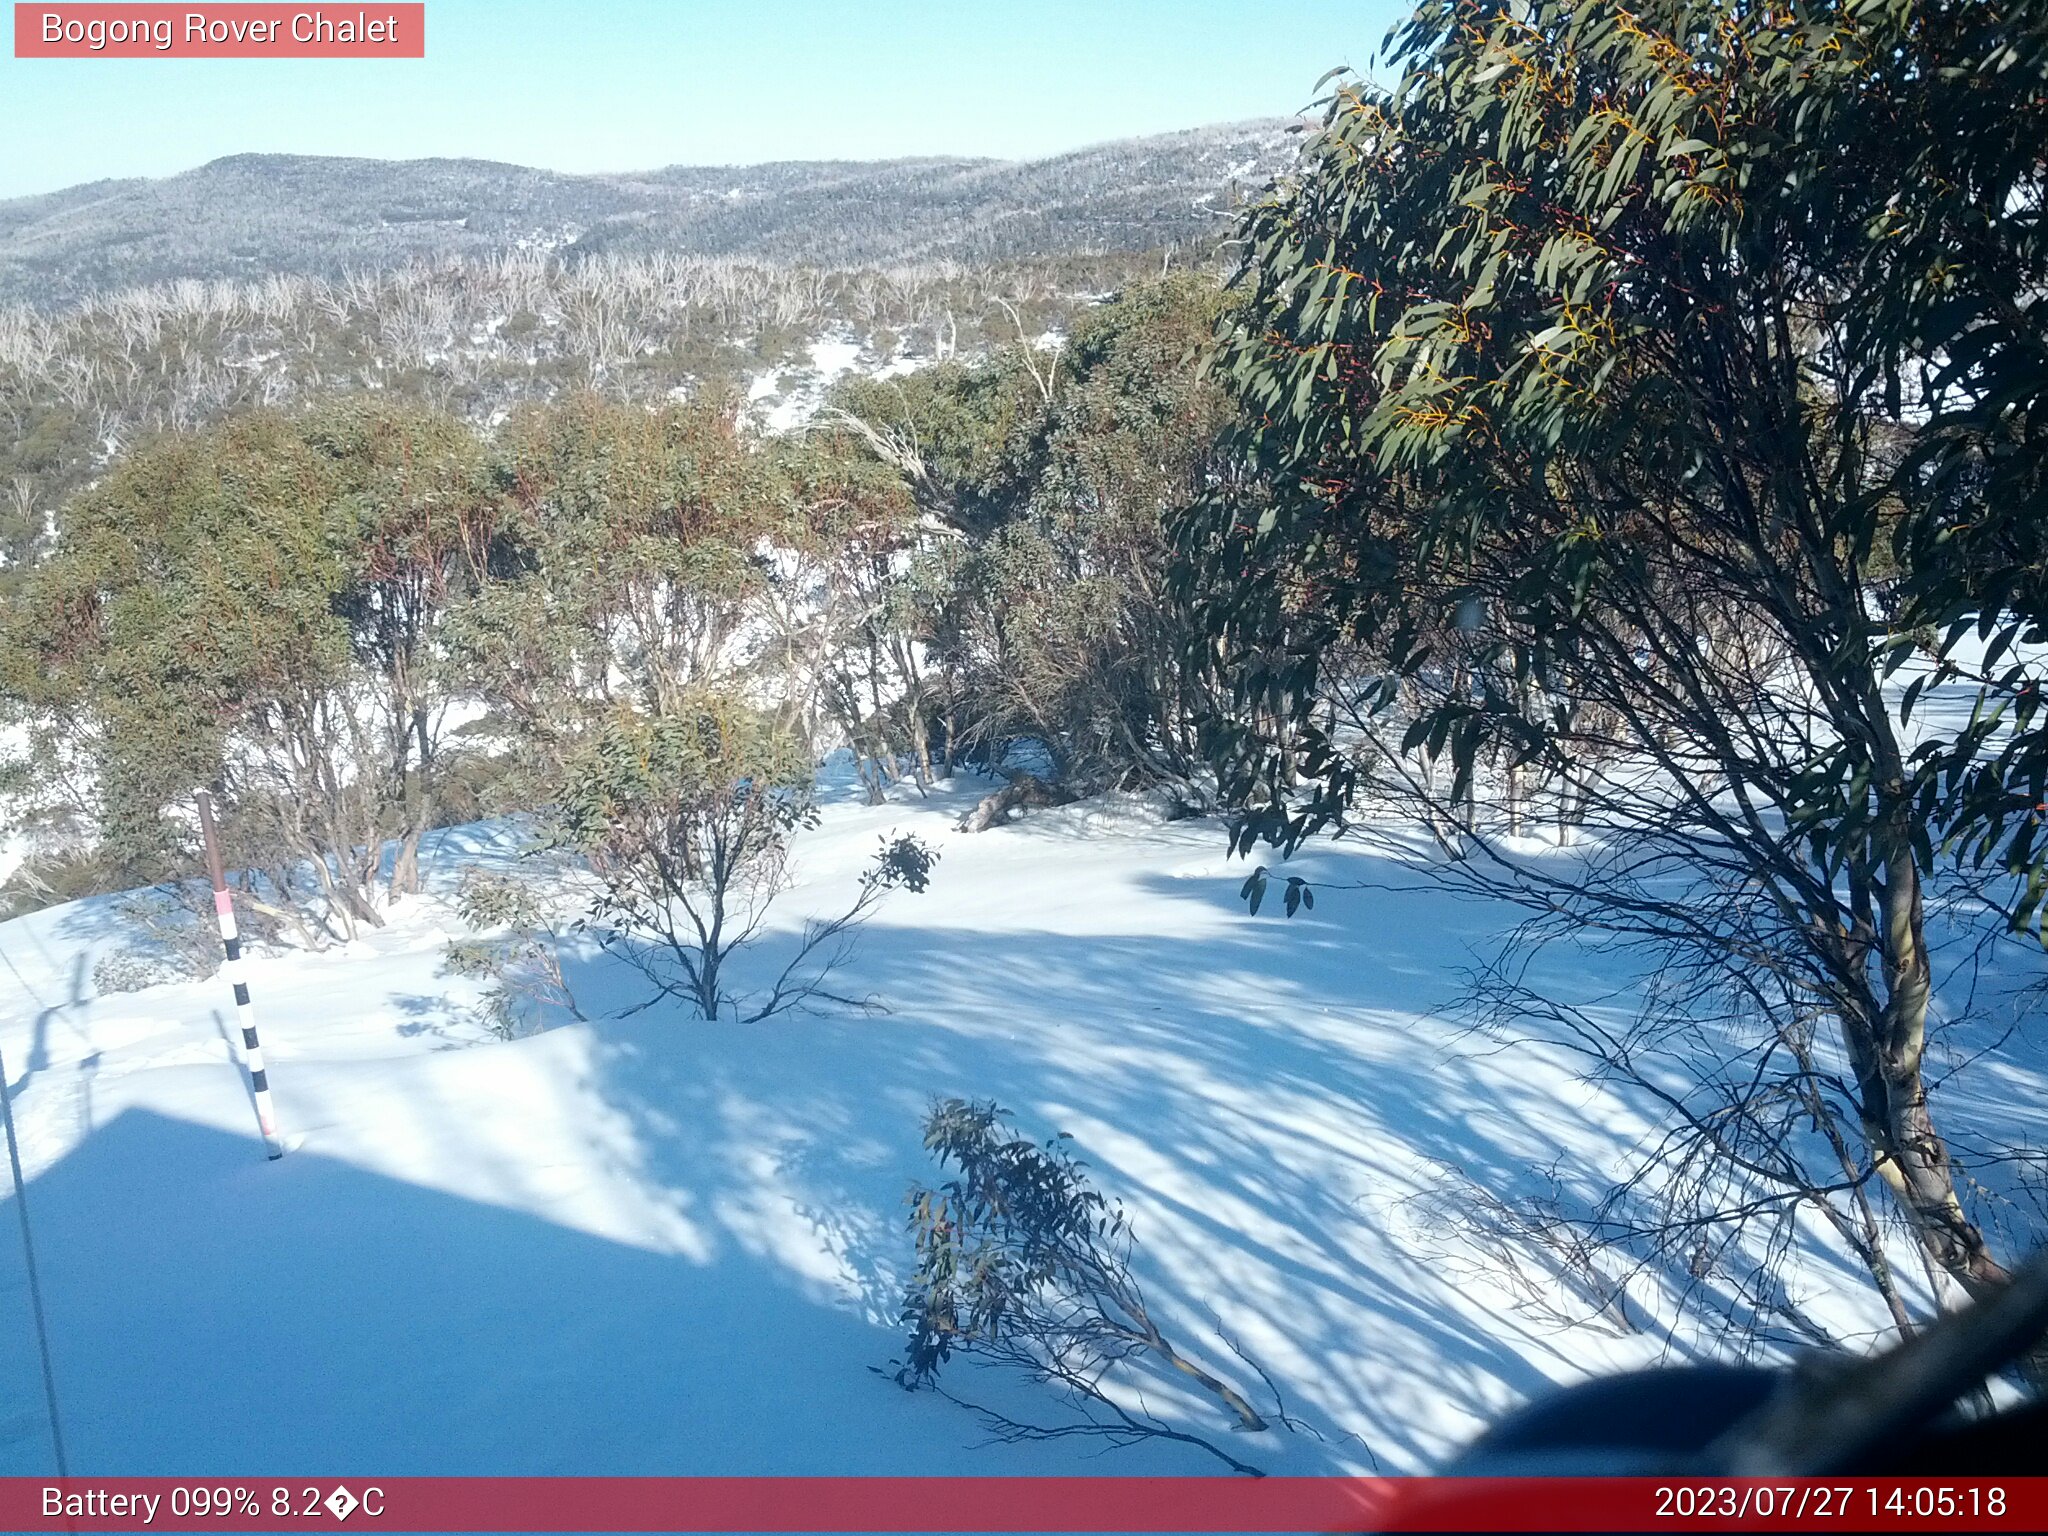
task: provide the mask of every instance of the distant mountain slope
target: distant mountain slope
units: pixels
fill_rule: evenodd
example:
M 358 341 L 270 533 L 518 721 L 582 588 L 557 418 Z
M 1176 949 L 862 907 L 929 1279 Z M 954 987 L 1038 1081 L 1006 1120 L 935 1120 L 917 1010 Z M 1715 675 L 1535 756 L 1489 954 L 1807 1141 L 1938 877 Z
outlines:
M 1285 119 L 1204 128 L 1101 145 L 1042 160 L 1014 162 L 952 158 L 671 168 L 637 175 L 571 175 L 477 160 L 390 161 L 281 155 L 237 155 L 164 179 L 107 181 L 0 203 L 0 300 L 58 304 L 97 290 L 180 278 L 318 272 L 536 245 L 576 252 L 669 250 L 841 264 L 948 258 L 972 261 L 1106 250 L 1141 250 L 1214 238 L 1234 197 L 1256 190 L 1292 156 L 1292 139 Z

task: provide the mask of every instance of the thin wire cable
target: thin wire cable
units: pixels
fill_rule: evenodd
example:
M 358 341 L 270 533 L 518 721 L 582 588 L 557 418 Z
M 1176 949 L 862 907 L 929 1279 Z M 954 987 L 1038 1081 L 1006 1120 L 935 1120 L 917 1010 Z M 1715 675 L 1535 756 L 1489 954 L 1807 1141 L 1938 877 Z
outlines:
M 0 1119 L 4 1119 L 6 1140 L 21 1231 L 29 1295 L 38 1339 L 41 1367 L 58 1478 L 68 1479 L 68 1465 L 62 1434 L 50 1343 L 35 1254 L 10 1093 L 7 1087 L 4 1054 L 0 1054 Z

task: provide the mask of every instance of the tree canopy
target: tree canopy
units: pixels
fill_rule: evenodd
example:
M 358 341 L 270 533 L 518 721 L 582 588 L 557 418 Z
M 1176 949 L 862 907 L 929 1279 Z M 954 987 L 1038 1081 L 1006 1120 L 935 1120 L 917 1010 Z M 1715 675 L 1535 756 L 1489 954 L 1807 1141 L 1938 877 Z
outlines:
M 2012 637 L 2036 581 L 2031 526 L 2039 475 L 2041 212 L 2048 138 L 2048 22 L 2035 7 L 1866 0 L 1794 5 L 1665 0 L 1639 5 L 1437 0 L 1395 32 L 1396 89 L 1340 81 L 1300 169 L 1248 218 L 1240 316 L 1224 332 L 1219 363 L 1246 415 L 1240 443 L 1271 499 L 1210 496 L 1179 526 L 1183 584 L 1205 616 L 1192 664 L 1214 666 L 1234 698 L 1209 733 L 1228 793 L 1246 802 L 1238 844 L 1298 842 L 1347 814 L 1378 761 L 1449 754 L 1458 804 L 1487 765 L 1538 772 L 1601 802 L 1607 862 L 1570 887 L 1518 870 L 1532 903 L 1702 953 L 1758 1017 L 1800 1021 L 1817 1000 L 1837 1019 L 1872 1157 L 1936 1259 L 1972 1287 L 2002 1275 L 1960 1207 L 1920 1076 L 1931 986 L 1922 892 L 1945 841 L 2004 839 L 2020 917 L 2039 905 L 2042 882 L 2030 805 L 1987 756 L 2009 702 L 2028 725 L 2034 662 L 1990 654 L 1974 719 L 1909 722 L 1914 694 L 1977 665 L 1925 626 L 1973 618 Z M 1344 719 L 1400 719 L 1377 761 L 1346 746 Z M 1705 883 L 1683 904 L 1659 896 L 1676 878 Z

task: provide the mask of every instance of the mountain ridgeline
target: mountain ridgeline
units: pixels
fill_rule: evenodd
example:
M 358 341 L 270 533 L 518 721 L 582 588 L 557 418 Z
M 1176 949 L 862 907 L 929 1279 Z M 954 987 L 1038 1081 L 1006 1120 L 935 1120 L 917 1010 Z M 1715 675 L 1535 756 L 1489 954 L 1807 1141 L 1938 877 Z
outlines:
M 1275 118 L 1102 144 L 1034 162 L 941 158 L 670 168 L 633 175 L 571 175 L 486 161 L 441 159 L 403 161 L 255 154 L 231 156 L 169 178 L 105 181 L 0 203 L 0 302 L 58 305 L 102 291 L 187 278 L 246 278 L 278 273 L 328 274 L 429 259 L 541 248 L 561 255 L 669 253 L 852 265 L 943 259 L 972 263 L 1205 244 L 1227 232 L 1229 212 L 1292 158 L 1292 122 Z

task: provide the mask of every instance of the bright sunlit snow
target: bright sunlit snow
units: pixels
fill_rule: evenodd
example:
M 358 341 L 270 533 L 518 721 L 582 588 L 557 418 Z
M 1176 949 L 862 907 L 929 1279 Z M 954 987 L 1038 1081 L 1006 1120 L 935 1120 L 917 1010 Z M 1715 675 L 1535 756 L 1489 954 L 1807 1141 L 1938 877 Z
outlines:
M 844 900 L 882 832 L 915 831 L 943 850 L 930 891 L 890 898 L 842 978 L 888 1011 L 712 1025 L 661 1008 L 502 1044 L 467 1017 L 472 984 L 439 975 L 442 942 L 462 927 L 439 897 L 403 903 L 388 928 L 340 953 L 262 955 L 249 976 L 291 1153 L 267 1163 L 229 1031 L 233 1002 L 220 978 L 94 997 L 94 958 L 122 937 L 112 898 L 78 902 L 0 925 L 0 1016 L 74 1472 L 222 1474 L 262 1467 L 399 1474 L 1218 1472 L 1219 1465 L 1185 1445 L 1104 1452 L 1086 1440 L 993 1446 L 963 1410 L 888 1380 L 907 1245 L 903 1192 L 935 1172 L 919 1145 L 919 1117 L 933 1095 L 995 1096 L 1036 1136 L 1071 1132 L 1100 1185 L 1132 1210 L 1139 1276 L 1178 1338 L 1266 1397 L 1217 1330 L 1265 1367 L 1307 1432 L 1228 1436 L 1232 1453 L 1276 1471 L 1417 1470 L 1546 1382 L 1664 1356 L 1662 1322 L 1626 1334 L 1597 1319 L 1557 1276 L 1525 1290 L 1429 1216 L 1433 1194 L 1530 1191 L 1552 1163 L 1610 1170 L 1651 1126 L 1645 1107 L 1580 1082 L 1562 1057 L 1470 1036 L 1434 1013 L 1456 995 L 1456 969 L 1513 921 L 1511 912 L 1425 888 L 1391 862 L 1331 848 L 1302 863 L 1321 879 L 1386 881 L 1385 889 L 1329 890 L 1311 914 L 1246 916 L 1217 822 L 1167 822 L 1138 799 L 1086 802 L 975 836 L 951 826 L 985 781 L 871 808 L 842 788 L 796 846 L 803 881 L 775 912 L 780 935 Z M 49 1452 L 13 1214 L 0 1254 L 0 1471 L 47 1471 Z M 1835 1292 L 1838 1258 L 1817 1233 L 1789 1276 L 1799 1302 L 1847 1336 L 1883 1325 L 1866 1285 Z M 430 878 L 444 892 L 465 863 L 511 858 L 517 833 L 489 824 L 437 836 Z M 633 971 L 582 951 L 569 970 L 589 1012 L 619 1012 L 641 999 Z M 1045 1422 L 1064 1411 L 1046 1392 L 959 1366 L 953 1389 Z M 2024 1120 L 2044 1077 L 2014 1045 L 1978 1114 Z M 1551 981 L 1598 1005 L 1615 981 L 1581 956 L 1558 956 Z M 1220 1437 L 1212 1403 L 1150 1399 L 1177 1424 Z

